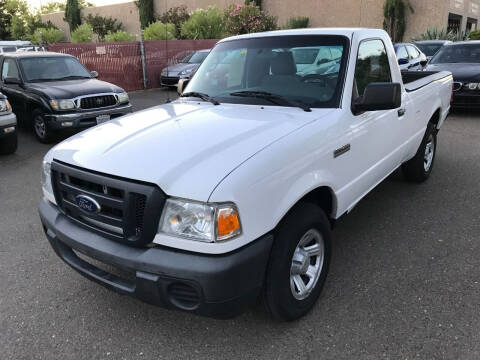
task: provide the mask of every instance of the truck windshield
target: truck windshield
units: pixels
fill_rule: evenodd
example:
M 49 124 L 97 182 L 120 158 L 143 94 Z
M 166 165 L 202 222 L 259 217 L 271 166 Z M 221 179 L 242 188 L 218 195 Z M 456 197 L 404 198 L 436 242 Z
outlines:
M 449 63 L 480 63 L 480 44 L 466 44 L 460 45 L 448 45 L 441 48 L 438 52 L 432 59 L 430 63 L 434 64 Z
M 435 55 L 438 51 L 443 45 L 444 44 L 423 44 L 415 43 L 416 46 L 427 56 L 431 56 Z
M 20 63 L 26 78 L 26 81 L 31 82 L 54 81 L 87 78 L 91 78 L 90 74 L 82 64 L 76 59 L 72 57 L 33 57 L 29 58 L 24 58 L 20 60 Z
M 348 50 L 348 39 L 342 36 L 310 35 L 294 35 L 292 36 L 275 36 L 233 40 L 219 43 L 209 54 L 185 90 L 186 93 L 199 93 L 206 94 L 220 102 L 271 105 L 274 95 L 277 105 L 292 106 L 302 104 L 308 107 L 338 107 Z

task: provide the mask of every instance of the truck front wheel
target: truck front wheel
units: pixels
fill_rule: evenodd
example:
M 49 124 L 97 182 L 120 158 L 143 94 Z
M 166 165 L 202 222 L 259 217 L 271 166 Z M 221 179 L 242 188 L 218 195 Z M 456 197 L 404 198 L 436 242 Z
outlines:
M 42 111 L 37 109 L 33 112 L 32 116 L 33 122 L 33 127 L 34 133 L 38 140 L 42 143 L 48 144 L 53 142 L 54 138 L 51 130 L 48 126 Z
M 402 170 L 407 180 L 420 183 L 428 179 L 433 168 L 436 152 L 437 136 L 437 132 L 433 123 L 429 123 L 423 139 L 414 157 L 402 165 Z
M 268 311 L 277 319 L 291 321 L 299 318 L 307 313 L 315 304 L 322 290 L 328 271 L 331 255 L 331 239 L 330 224 L 323 210 L 315 204 L 307 203 L 299 203 L 282 221 L 276 232 L 266 276 L 264 291 L 264 303 Z

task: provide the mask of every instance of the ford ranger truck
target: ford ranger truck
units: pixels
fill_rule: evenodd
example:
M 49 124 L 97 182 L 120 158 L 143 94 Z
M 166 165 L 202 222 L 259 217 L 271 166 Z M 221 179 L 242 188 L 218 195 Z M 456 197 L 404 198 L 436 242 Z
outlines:
M 260 297 L 275 318 L 293 320 L 305 315 L 315 304 L 325 283 L 332 254 L 331 223 L 345 214 L 392 172 L 401 167 L 407 180 L 418 183 L 427 180 L 433 169 L 437 143 L 437 134 L 449 112 L 453 78 L 449 72 L 415 72 L 401 74 L 390 38 L 382 29 L 297 29 L 236 36 L 219 41 L 196 72 L 177 100 L 113 120 L 81 133 L 55 146 L 44 157 L 42 175 L 43 198 L 39 210 L 46 236 L 59 257 L 85 277 L 115 291 L 161 306 L 213 317 L 234 316 Z M 320 50 L 327 58 L 299 74 L 299 64 L 311 62 Z
M 0 92 L 0 155 L 11 154 L 15 152 L 17 148 L 17 144 L 16 117 L 14 113 L 12 113 L 11 105 L 5 96 Z

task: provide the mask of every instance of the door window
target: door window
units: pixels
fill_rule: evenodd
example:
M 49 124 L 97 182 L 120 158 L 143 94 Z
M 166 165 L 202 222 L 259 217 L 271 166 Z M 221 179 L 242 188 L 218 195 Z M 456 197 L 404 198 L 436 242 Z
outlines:
M 400 46 L 398 49 L 397 54 L 397 58 L 400 59 L 404 59 L 402 58 L 408 59 L 409 57 L 409 56 L 405 47 L 406 46 Z
M 356 65 L 354 81 L 354 99 L 357 97 L 362 96 L 367 85 L 373 82 L 391 82 L 391 73 L 387 53 L 383 42 L 380 40 L 374 39 L 376 40 L 370 40 L 362 41 L 359 47 Z
M 417 49 L 412 46 L 407 46 L 407 50 L 409 54 L 411 59 L 415 59 L 419 57 L 420 55 L 420 54 Z
M 5 59 L 3 63 L 2 70 L 2 80 L 3 80 L 7 77 L 19 79 L 19 75 L 18 68 L 14 60 L 12 59 Z

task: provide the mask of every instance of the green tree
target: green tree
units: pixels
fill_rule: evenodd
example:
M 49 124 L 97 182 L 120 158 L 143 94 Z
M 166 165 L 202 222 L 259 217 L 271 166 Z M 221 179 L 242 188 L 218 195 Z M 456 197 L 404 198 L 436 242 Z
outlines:
M 117 20 L 110 17 L 104 17 L 97 14 L 94 17 L 92 14 L 88 14 L 88 16 L 83 19 L 85 23 L 89 24 L 92 28 L 94 33 L 97 34 L 100 41 L 104 41 L 106 35 L 110 33 L 114 33 L 122 29 L 122 23 Z
M 137 6 L 139 10 L 139 16 L 141 28 L 143 29 L 145 28 L 152 23 L 155 22 L 154 9 L 154 4 L 153 0 L 137 0 L 135 3 Z
M 189 19 L 190 15 L 188 14 L 186 5 L 180 5 L 182 6 L 173 7 L 169 9 L 164 13 L 158 17 L 159 21 L 165 24 L 173 24 L 175 27 L 175 38 L 181 38 L 181 28 L 183 24 Z
M 384 20 L 383 25 L 384 29 L 388 32 L 393 42 L 400 42 L 403 38 L 406 26 L 406 15 L 407 11 L 414 12 L 414 10 L 409 1 L 410 0 L 386 0 L 383 8 L 384 16 Z
M 158 21 L 151 24 L 145 28 L 143 34 L 144 40 L 171 40 L 175 39 L 175 26 L 172 24 L 164 24 Z
M 75 30 L 71 32 L 71 39 L 72 43 L 81 43 L 92 42 L 93 36 L 93 31 L 92 27 L 88 24 L 83 24 L 79 26 L 78 26 Z
M 70 30 L 70 31 L 74 31 L 81 23 L 80 9 L 79 2 L 78 0 L 67 0 L 66 4 L 65 15 L 65 16 L 64 20 L 69 24 Z
M 27 2 L 24 0 L 6 0 L 5 8 L 10 17 L 8 31 L 10 33 L 10 37 L 16 40 L 29 40 L 33 33 L 36 29 L 43 26 L 40 15 L 39 13 L 32 13 L 29 8 Z
M 6 40 L 10 39 L 11 36 L 10 31 L 11 15 L 7 9 L 7 0 L 0 0 L 0 40 Z
M 183 38 L 190 39 L 216 39 L 221 38 L 224 32 L 224 26 L 225 24 L 222 12 L 217 7 L 210 6 L 206 9 L 198 9 L 191 13 L 189 20 L 183 24 L 181 33 Z
M 57 1 L 53 1 L 41 6 L 39 11 L 40 11 L 41 14 L 46 14 L 58 12 L 65 11 L 66 5 L 66 3 Z

